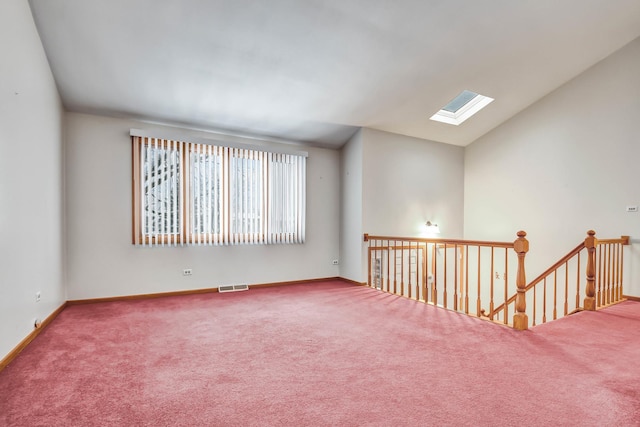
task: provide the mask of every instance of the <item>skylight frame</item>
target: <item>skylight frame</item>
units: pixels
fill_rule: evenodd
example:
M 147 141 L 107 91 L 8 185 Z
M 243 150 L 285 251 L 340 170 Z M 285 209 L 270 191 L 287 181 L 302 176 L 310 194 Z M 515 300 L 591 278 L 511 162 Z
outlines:
M 476 96 L 470 100 L 455 112 L 450 112 L 442 109 L 429 118 L 432 120 L 454 125 L 458 126 L 472 116 L 492 102 L 495 99 L 482 95 L 476 93 Z M 464 92 L 463 90 L 456 98 L 462 95 Z M 449 105 L 453 100 L 446 104 Z

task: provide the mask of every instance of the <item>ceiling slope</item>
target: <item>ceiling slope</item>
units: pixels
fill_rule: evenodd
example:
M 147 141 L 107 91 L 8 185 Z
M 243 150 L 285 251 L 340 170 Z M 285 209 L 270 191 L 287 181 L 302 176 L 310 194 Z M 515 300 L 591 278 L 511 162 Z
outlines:
M 32 11 L 64 105 L 70 111 L 122 116 L 195 128 L 224 130 L 337 147 L 343 144 L 359 126 L 465 146 L 640 35 L 640 0 L 550 0 L 524 1 L 502 0 L 404 0 L 400 1 L 342 0 L 269 0 L 114 0 L 106 1 L 66 0 L 30 0 Z M 428 118 L 465 88 L 496 99 L 492 104 L 458 127 L 432 121 Z

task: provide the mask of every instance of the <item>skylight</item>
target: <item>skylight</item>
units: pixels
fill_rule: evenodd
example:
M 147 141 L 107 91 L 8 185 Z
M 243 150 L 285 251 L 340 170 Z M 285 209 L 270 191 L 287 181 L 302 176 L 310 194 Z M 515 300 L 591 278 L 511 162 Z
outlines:
M 494 100 L 494 99 L 476 93 L 468 90 L 464 90 L 440 110 L 429 119 L 449 124 L 458 125 L 462 123 Z

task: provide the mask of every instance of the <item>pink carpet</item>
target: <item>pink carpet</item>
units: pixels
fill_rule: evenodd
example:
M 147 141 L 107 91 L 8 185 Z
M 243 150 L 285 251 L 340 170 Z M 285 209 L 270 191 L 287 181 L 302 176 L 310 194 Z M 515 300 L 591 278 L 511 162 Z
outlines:
M 626 302 L 596 313 L 584 312 L 521 333 L 462 315 L 365 288 L 337 282 L 249 290 L 241 293 L 197 295 L 68 307 L 12 364 L 0 373 L 0 426 L 421 426 L 430 425 L 547 426 L 570 425 L 593 426 L 640 426 L 640 303 Z

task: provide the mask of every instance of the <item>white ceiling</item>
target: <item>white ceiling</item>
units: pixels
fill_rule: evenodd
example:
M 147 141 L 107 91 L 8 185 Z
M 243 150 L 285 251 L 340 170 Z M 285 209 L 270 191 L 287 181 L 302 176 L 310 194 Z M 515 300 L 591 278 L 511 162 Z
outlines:
M 69 110 L 128 117 L 203 129 L 227 130 L 331 146 L 341 146 L 360 126 L 458 145 L 466 145 L 640 35 L 640 0 L 165 0 L 30 0 L 32 11 L 65 107 Z M 496 99 L 492 104 L 458 127 L 428 120 L 430 116 L 465 88 Z

